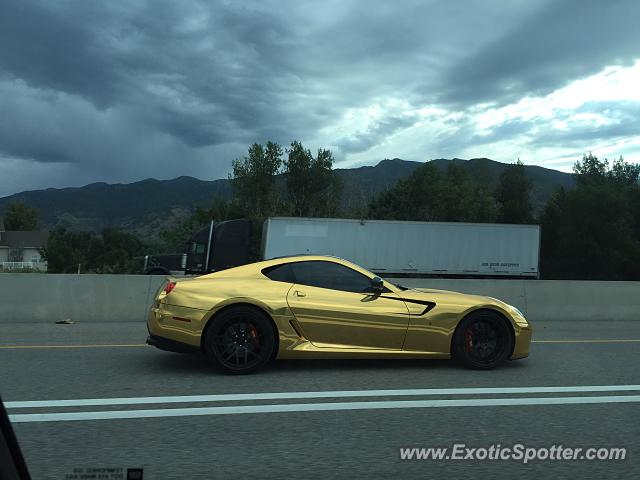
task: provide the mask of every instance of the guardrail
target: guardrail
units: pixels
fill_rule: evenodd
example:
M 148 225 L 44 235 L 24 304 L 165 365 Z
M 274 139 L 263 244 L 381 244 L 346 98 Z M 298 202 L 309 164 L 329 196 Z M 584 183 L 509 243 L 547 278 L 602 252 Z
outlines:
M 78 322 L 101 322 L 144 321 L 153 295 L 165 280 L 165 276 L 73 274 L 3 273 L 0 277 L 0 323 L 53 322 L 68 319 Z M 572 281 L 468 279 L 389 279 L 395 283 L 400 283 L 412 288 L 418 287 L 457 291 L 494 297 L 516 306 L 532 321 L 584 320 L 621 321 L 640 320 L 640 282 Z
M 11 270 L 34 269 L 39 270 L 46 271 L 47 267 L 46 262 L 11 262 L 8 261 L 4 262 L 0 262 L 0 270 Z

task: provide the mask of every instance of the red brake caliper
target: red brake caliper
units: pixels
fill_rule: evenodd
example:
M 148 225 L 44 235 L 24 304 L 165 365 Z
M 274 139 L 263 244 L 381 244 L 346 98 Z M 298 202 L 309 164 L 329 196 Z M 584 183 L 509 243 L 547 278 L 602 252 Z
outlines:
M 249 330 L 249 335 L 252 340 L 254 344 L 254 345 L 259 346 L 258 336 L 256 328 L 252 325 Z
M 465 337 L 465 344 L 466 350 L 469 354 L 472 350 L 473 344 L 472 336 L 472 333 L 470 328 L 466 328 L 464 333 Z

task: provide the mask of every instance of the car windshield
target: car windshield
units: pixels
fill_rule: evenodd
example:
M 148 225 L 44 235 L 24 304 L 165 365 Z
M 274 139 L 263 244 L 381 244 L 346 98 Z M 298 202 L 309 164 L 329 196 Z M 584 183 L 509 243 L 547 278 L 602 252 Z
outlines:
M 436 478 L 637 478 L 640 468 L 640 288 L 640 1 L 521 0 L 337 1 L 282 0 L 86 1 L 1 0 L 0 5 L 0 395 L 33 479 Z M 0 479 L 8 473 L 0 441 Z

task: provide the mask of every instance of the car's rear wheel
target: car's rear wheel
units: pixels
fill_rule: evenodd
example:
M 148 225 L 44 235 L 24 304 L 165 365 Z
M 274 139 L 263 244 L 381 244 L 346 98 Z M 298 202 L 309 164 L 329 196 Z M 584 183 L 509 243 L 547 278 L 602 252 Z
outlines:
M 492 369 L 505 362 L 512 352 L 514 339 L 511 328 L 499 314 L 489 311 L 478 311 L 470 314 L 461 321 L 455 331 L 453 340 L 452 351 L 454 358 L 469 368 L 480 369 Z
M 244 374 L 251 373 L 265 366 L 272 358 L 275 346 L 276 338 L 270 319 L 266 315 L 251 307 L 240 306 L 226 309 L 210 321 L 214 322 L 207 328 L 204 344 L 205 354 L 210 363 L 223 372 L 231 374 Z

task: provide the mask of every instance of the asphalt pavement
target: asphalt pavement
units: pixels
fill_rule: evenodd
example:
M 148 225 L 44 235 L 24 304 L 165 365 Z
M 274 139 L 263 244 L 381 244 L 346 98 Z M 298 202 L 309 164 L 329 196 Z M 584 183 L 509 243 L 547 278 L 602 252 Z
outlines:
M 549 322 L 536 324 L 531 356 L 488 372 L 467 370 L 450 361 L 381 360 L 319 361 L 278 361 L 262 373 L 238 377 L 219 375 L 198 357 L 163 352 L 144 345 L 146 330 L 144 323 L 0 324 L 0 393 L 7 405 L 33 478 L 126 478 L 126 468 L 144 468 L 144 478 L 435 478 L 633 478 L 640 469 L 640 322 L 601 322 Z M 627 451 L 625 460 L 586 461 L 446 460 L 401 460 L 401 447 L 450 447 L 457 442 L 471 448 L 522 444 L 527 447 L 624 447 Z

